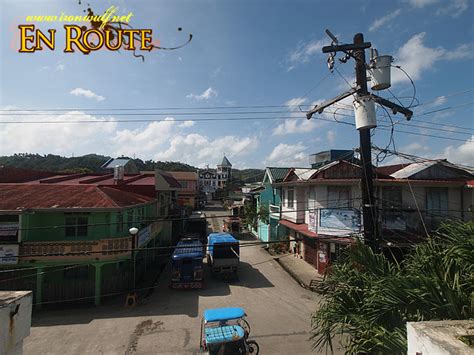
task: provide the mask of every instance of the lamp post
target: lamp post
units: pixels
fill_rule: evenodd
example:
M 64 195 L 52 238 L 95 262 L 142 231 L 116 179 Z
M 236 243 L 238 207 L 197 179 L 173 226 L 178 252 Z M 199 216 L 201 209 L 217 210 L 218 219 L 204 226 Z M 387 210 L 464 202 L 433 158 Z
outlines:
M 133 227 L 128 230 L 132 239 L 132 250 L 131 257 L 132 277 L 132 290 L 134 290 L 136 286 L 136 282 L 135 257 L 135 250 L 137 245 L 137 241 L 136 238 L 139 231 L 139 229 L 135 227 Z

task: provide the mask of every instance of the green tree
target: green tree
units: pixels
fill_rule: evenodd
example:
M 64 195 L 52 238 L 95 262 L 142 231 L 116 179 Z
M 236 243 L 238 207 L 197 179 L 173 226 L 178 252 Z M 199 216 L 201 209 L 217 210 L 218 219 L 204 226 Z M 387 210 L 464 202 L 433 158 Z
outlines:
M 244 214 L 242 218 L 243 224 L 247 225 L 252 226 L 253 229 L 256 229 L 258 225 L 258 220 L 262 220 L 262 222 L 268 224 L 269 214 L 267 207 L 263 205 L 261 205 L 257 212 L 257 206 L 253 204 L 244 204 Z
M 320 308 L 312 315 L 312 340 L 315 349 L 332 348 L 333 337 L 342 334 L 346 341 L 346 353 L 366 352 L 376 354 L 405 354 L 407 349 L 406 338 L 406 321 L 455 319 L 467 319 L 473 316 L 473 310 L 470 304 L 474 289 L 474 223 L 453 222 L 442 226 L 437 233 L 426 241 L 416 246 L 412 253 L 401 263 L 392 262 L 382 254 L 376 253 L 361 243 L 346 251 L 346 255 L 341 262 L 335 263 L 325 279 L 318 288 L 323 297 Z

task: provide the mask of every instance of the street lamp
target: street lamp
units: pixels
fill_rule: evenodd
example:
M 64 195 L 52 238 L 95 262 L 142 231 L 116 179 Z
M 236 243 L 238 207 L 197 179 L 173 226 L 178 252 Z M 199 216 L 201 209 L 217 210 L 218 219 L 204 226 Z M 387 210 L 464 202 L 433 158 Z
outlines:
M 136 285 L 136 277 L 135 272 L 136 274 L 135 265 L 135 250 L 137 245 L 137 241 L 136 238 L 139 231 L 139 229 L 135 227 L 133 227 L 128 230 L 132 239 L 132 250 L 131 259 L 132 273 L 132 277 L 133 283 L 132 281 L 133 290 L 135 289 Z

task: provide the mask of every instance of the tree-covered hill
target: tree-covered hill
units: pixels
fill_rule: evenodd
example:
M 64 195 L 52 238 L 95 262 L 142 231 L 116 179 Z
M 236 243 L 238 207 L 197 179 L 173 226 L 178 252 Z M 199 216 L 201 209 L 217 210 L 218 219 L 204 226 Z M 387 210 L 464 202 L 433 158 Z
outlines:
M 100 172 L 100 166 L 104 164 L 111 157 L 94 154 L 90 154 L 78 157 L 63 157 L 58 155 L 50 154 L 45 155 L 24 153 L 21 153 L 10 156 L 0 156 L 0 165 L 11 166 L 20 168 L 47 171 L 72 173 L 79 172 Z M 132 159 L 140 171 L 154 171 L 156 168 L 167 171 L 197 171 L 196 167 L 181 162 L 144 160 L 138 159 Z M 259 169 L 245 169 L 243 170 L 233 169 L 233 177 L 244 182 L 257 182 L 262 180 L 264 171 Z

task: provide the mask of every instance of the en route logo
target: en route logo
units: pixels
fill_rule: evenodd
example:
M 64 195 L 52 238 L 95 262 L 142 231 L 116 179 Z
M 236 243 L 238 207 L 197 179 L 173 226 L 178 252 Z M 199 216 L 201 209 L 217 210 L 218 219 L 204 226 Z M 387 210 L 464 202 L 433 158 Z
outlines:
M 192 33 L 184 44 L 173 47 L 162 47 L 157 40 L 152 39 L 152 29 L 136 29 L 129 25 L 130 20 L 133 16 L 132 12 L 121 16 L 117 15 L 118 7 L 112 6 L 107 9 L 103 15 L 95 15 L 91 8 L 87 8 L 87 16 L 68 16 L 63 13 L 59 16 L 27 16 L 25 21 L 52 22 L 56 21 L 63 22 L 83 22 L 91 24 L 89 28 L 85 25 L 69 24 L 64 24 L 65 40 L 64 53 L 74 53 L 76 49 L 85 54 L 102 49 L 114 51 L 121 49 L 133 51 L 133 55 L 144 60 L 144 56 L 135 54 L 135 50 L 150 51 L 154 49 L 171 50 L 182 48 L 192 40 Z M 17 25 L 20 32 L 20 53 L 32 53 L 36 51 L 41 51 L 46 47 L 54 51 L 56 47 L 56 29 L 48 29 L 46 34 L 32 24 Z M 182 31 L 181 27 L 177 30 Z

